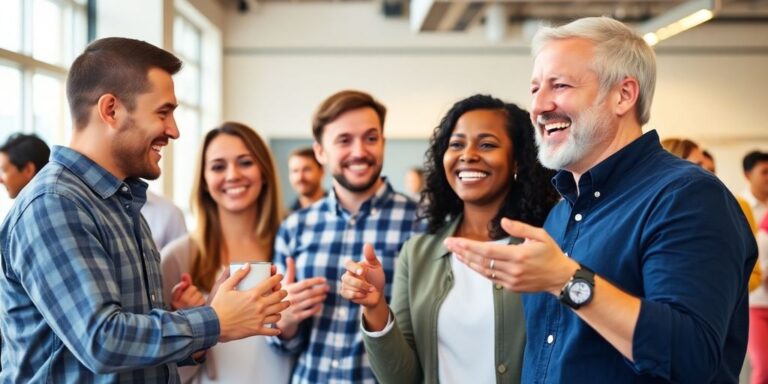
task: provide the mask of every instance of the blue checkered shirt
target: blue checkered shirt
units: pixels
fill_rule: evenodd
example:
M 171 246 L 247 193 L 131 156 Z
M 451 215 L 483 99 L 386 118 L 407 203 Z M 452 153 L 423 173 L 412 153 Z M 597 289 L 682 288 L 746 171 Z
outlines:
M 119 180 L 91 160 L 68 148 L 54 147 L 50 162 L 23 190 L 0 229 L 0 327 L 3 337 L 1 382 L 102 383 L 126 382 L 139 383 L 175 383 L 179 381 L 175 362 L 184 361 L 195 351 L 210 347 L 216 343 L 220 331 L 217 317 L 210 306 L 175 312 L 164 311 L 160 267 L 160 256 L 152 240 L 149 229 L 139 212 L 146 198 L 146 184 L 139 180 Z
M 331 290 L 319 314 L 302 322 L 297 336 L 290 340 L 281 340 L 275 337 L 269 339 L 277 347 L 299 355 L 292 378 L 292 383 L 374 383 L 375 379 L 370 367 L 363 343 L 360 328 L 360 306 L 342 298 L 339 294 L 345 259 L 362 260 L 363 243 L 372 243 L 385 271 L 387 284 L 385 292 L 388 301 L 391 297 L 391 282 L 393 278 L 396 258 L 403 243 L 421 228 L 416 222 L 417 204 L 403 195 L 395 192 L 384 178 L 385 183 L 372 198 L 363 204 L 355 216 L 341 207 L 334 193 L 329 193 L 327 197 L 304 209 L 294 213 L 283 222 L 277 236 L 275 244 L 274 262 L 281 271 L 285 271 L 285 258 L 290 255 L 296 260 L 296 281 L 318 276 L 326 277 Z

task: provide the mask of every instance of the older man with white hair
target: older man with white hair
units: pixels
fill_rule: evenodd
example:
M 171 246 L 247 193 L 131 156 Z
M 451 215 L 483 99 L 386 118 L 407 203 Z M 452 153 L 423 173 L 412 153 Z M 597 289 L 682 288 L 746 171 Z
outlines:
M 655 130 L 643 134 L 642 127 L 649 119 L 656 78 L 655 57 L 650 47 L 626 25 L 608 18 L 583 18 L 561 27 L 540 29 L 533 42 L 534 67 L 531 85 L 533 118 L 541 163 L 559 171 L 553 182 L 564 199 L 553 209 L 542 229 L 506 220 L 501 225 L 512 236 L 528 239 L 520 245 L 503 245 L 452 238 L 445 244 L 476 270 L 510 290 L 524 292 L 527 338 L 522 382 L 530 383 L 576 383 L 737 382 L 748 340 L 747 282 L 757 254 L 754 238 L 734 197 L 716 177 L 699 167 L 663 151 Z

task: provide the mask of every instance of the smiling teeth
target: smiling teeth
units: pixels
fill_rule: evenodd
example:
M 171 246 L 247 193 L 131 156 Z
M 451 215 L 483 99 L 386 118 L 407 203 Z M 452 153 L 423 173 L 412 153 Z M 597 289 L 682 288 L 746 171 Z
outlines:
M 154 145 L 150 147 L 155 151 L 160 152 L 162 147 L 163 146 L 158 145 Z
M 468 179 L 477 179 L 484 178 L 488 176 L 488 174 L 484 172 L 472 171 L 463 171 L 459 172 L 458 177 L 463 180 Z
M 348 168 L 353 171 L 359 171 L 367 169 L 370 166 L 367 164 L 351 164 L 353 165 L 349 165 Z
M 225 193 L 232 194 L 236 194 L 243 193 L 246 189 L 246 187 L 237 187 L 235 188 L 230 188 L 225 190 Z
M 556 122 L 558 123 L 553 123 L 545 124 L 544 127 L 547 132 L 551 132 L 557 130 L 561 130 L 569 127 L 570 126 L 570 122 Z

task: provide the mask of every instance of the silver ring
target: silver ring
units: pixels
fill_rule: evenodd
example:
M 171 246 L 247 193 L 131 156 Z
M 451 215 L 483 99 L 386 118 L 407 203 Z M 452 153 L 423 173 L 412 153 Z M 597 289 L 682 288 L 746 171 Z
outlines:
M 491 279 L 494 280 L 495 280 L 496 276 L 495 272 L 494 271 L 491 275 Z
M 495 259 L 491 259 L 489 266 L 489 267 L 492 271 L 494 268 L 495 263 Z

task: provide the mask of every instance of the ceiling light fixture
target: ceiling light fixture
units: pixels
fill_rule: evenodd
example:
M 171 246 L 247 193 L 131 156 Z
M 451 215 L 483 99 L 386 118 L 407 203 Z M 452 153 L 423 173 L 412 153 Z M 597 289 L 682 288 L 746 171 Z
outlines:
M 659 42 L 712 19 L 719 8 L 719 0 L 692 0 L 675 7 L 670 10 L 639 25 L 637 29 L 649 45 L 654 46 Z

